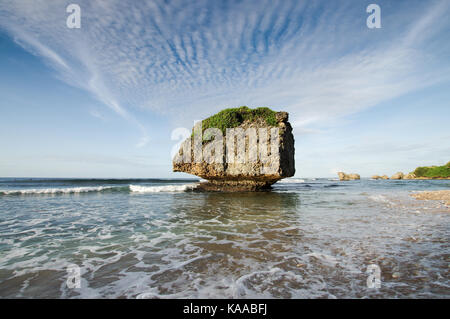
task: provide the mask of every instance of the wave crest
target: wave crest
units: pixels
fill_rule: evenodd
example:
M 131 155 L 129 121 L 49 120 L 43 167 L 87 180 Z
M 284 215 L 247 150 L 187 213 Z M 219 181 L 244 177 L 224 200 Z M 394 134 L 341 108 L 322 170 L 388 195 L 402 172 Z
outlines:
M 193 183 L 195 184 L 172 185 L 158 186 L 148 186 L 130 185 L 129 187 L 131 192 L 141 193 L 145 193 L 166 192 L 184 192 L 186 191 L 193 190 L 197 184 Z
M 97 187 L 86 187 L 64 188 L 54 188 L 32 189 L 10 190 L 6 190 L 0 191 L 0 195 L 23 195 L 46 194 L 72 194 L 92 192 L 101 192 L 101 191 L 114 188 L 113 186 L 99 186 Z
M 44 188 L 22 189 L 4 190 L 0 190 L 0 195 L 30 195 L 75 194 L 97 192 L 112 191 L 121 192 L 144 193 L 173 192 L 183 192 L 193 190 L 198 183 L 192 183 L 190 184 L 175 185 L 153 186 L 127 185 L 125 186 L 107 186 L 85 187 L 59 188 Z

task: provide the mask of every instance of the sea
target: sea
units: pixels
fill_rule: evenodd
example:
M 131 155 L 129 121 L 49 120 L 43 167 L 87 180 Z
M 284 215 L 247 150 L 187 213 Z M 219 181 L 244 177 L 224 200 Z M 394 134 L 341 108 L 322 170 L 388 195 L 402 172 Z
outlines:
M 229 193 L 195 191 L 195 186 L 204 181 L 189 179 L 74 179 L 4 178 L 0 181 L 0 298 L 450 298 L 450 208 L 440 201 L 423 201 L 412 198 L 411 194 L 417 191 L 450 189 L 450 180 L 362 180 L 342 182 L 332 178 L 292 178 L 279 181 L 270 191 Z

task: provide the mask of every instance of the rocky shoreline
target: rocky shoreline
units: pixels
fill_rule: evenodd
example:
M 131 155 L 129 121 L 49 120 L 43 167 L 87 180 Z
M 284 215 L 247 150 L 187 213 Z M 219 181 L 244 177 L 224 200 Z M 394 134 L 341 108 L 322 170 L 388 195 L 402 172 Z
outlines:
M 450 206 L 450 190 L 439 190 L 437 191 L 425 191 L 411 194 L 411 196 L 418 200 L 435 200 L 444 201 L 444 202 L 446 206 Z
M 402 172 L 398 172 L 390 177 L 386 175 L 374 175 L 370 177 L 373 180 L 450 180 L 450 177 L 421 177 L 423 176 L 418 177 L 413 173 L 403 174 Z M 349 174 L 347 174 L 343 172 L 337 172 L 340 181 L 360 180 L 360 175 L 355 173 Z
M 377 175 L 375 175 L 371 176 L 371 179 L 378 180 L 378 179 L 387 180 L 438 180 L 449 180 L 450 178 L 450 177 L 421 177 L 423 176 L 418 177 L 413 173 L 404 174 L 401 172 L 399 172 L 389 177 L 386 175 L 381 176 Z
M 413 180 L 450 180 L 450 161 L 446 164 L 441 166 L 430 166 L 418 167 L 412 172 L 405 174 L 402 172 L 398 172 L 390 177 L 386 175 L 375 175 L 371 176 L 371 179 L 376 180 Z M 356 174 L 352 174 L 348 175 L 340 171 L 338 174 L 340 180 L 347 180 L 360 179 L 358 178 L 349 178 L 353 175 L 360 175 Z

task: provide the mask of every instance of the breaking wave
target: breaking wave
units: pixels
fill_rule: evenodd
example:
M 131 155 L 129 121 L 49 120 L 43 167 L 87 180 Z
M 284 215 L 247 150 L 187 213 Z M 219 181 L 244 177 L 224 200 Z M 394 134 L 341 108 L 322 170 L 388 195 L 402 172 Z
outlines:
M 145 193 L 166 192 L 183 192 L 191 190 L 192 190 L 198 185 L 194 183 L 192 184 L 177 185 L 155 186 L 146 186 L 130 185 L 129 187 L 131 192 L 141 193 Z
M 1 190 L 0 195 L 24 195 L 45 194 L 73 194 L 93 192 L 101 192 L 106 190 L 110 190 L 114 188 L 122 188 L 124 187 L 102 186 L 96 187 L 85 187 L 63 188 L 52 188 L 32 189 L 10 190 Z
M 194 189 L 197 184 L 193 183 L 191 184 L 175 185 L 153 186 L 140 186 L 136 185 L 118 186 L 108 186 L 86 187 L 58 188 L 44 188 L 22 189 L 0 190 L 0 196 L 4 195 L 14 195 L 18 196 L 23 195 L 52 195 L 75 194 L 108 192 L 147 193 L 170 192 L 185 192 Z

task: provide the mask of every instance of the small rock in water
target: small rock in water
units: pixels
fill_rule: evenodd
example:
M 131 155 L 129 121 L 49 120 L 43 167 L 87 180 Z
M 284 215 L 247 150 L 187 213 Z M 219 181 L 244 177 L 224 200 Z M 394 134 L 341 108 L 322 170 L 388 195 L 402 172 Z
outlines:
M 392 275 L 392 278 L 396 279 L 400 277 L 402 275 L 398 272 L 394 272 Z
M 360 175 L 358 174 L 353 173 L 351 174 L 347 174 L 343 172 L 339 172 L 337 173 L 340 181 L 358 180 L 360 180 Z

